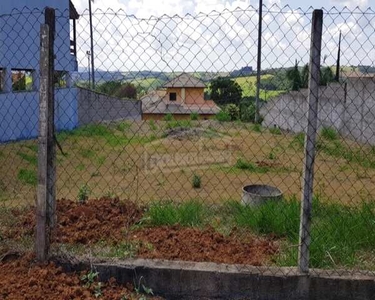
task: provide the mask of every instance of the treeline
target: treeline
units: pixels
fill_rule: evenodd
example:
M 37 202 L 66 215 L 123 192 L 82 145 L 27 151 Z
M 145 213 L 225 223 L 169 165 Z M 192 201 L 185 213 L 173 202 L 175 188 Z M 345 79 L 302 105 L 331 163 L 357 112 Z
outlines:
M 115 80 L 112 81 L 108 81 L 101 83 L 97 83 L 94 90 L 99 93 L 107 95 L 113 97 L 123 99 L 138 99 L 138 97 L 143 95 L 145 92 L 142 87 L 136 87 L 132 82 L 126 82 Z M 89 89 L 91 89 L 90 82 L 78 82 L 77 86 Z
M 287 69 L 280 69 L 276 72 L 272 72 L 272 76 L 267 77 L 261 79 L 260 84 L 260 88 L 264 90 L 274 90 L 297 91 L 304 88 L 308 88 L 309 72 L 309 68 L 308 64 L 304 65 L 301 69 L 298 65 L 297 61 L 295 66 L 291 68 Z M 320 73 L 320 86 L 327 86 L 331 82 L 335 81 L 335 77 L 331 68 L 331 67 L 326 66 L 321 68 Z

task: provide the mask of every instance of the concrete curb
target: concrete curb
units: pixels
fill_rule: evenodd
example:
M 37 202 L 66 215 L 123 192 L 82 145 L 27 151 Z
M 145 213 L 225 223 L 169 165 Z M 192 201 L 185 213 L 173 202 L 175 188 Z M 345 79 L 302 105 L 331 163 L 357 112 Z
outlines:
M 351 299 L 360 300 L 375 299 L 375 277 L 356 273 L 332 271 L 313 270 L 309 276 L 299 274 L 295 268 L 256 267 L 250 266 L 207 263 L 136 259 L 131 259 L 117 262 L 105 263 L 101 262 L 97 263 L 81 262 L 74 263 L 55 258 L 56 263 L 60 265 L 67 271 L 78 271 L 93 268 L 99 272 L 101 281 L 105 281 L 112 277 L 121 283 L 131 282 L 136 284 L 140 282 L 153 290 L 155 294 L 172 300 L 177 299 L 246 299 L 257 300 L 309 300 L 313 299 L 326 300 L 336 300 Z

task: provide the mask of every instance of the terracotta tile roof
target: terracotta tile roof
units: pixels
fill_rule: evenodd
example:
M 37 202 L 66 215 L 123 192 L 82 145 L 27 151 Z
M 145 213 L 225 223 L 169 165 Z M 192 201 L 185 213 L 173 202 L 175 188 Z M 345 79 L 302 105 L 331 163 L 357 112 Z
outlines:
M 172 87 L 179 88 L 185 87 L 186 88 L 196 87 L 197 88 L 204 88 L 206 87 L 205 83 L 200 80 L 197 78 L 186 73 L 182 73 L 182 74 L 176 77 L 170 81 L 165 84 L 164 87 L 168 88 Z

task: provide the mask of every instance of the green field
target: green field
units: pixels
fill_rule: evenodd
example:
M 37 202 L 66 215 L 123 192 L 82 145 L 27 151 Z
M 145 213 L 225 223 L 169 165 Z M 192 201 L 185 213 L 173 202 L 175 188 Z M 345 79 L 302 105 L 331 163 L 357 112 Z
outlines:
M 243 91 L 243 97 L 255 97 L 256 95 L 256 76 L 248 76 L 246 77 L 238 77 L 234 79 L 241 87 Z M 266 101 L 276 97 L 285 92 L 285 91 L 282 90 L 278 91 L 272 91 L 261 89 L 260 92 L 260 98 Z M 268 75 L 263 75 L 262 74 L 261 79 L 268 79 L 273 77 L 273 75 L 270 75 L 266 74 Z

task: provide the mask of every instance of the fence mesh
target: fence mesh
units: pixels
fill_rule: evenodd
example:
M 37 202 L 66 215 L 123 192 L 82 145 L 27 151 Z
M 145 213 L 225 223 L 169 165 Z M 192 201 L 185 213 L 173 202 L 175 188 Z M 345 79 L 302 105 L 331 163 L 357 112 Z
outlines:
M 260 91 L 260 122 L 255 124 L 257 83 L 256 70 L 258 35 L 258 10 L 253 7 L 194 15 L 138 18 L 121 11 L 97 11 L 93 13 L 93 50 L 91 46 L 89 13 L 85 11 L 76 20 L 71 11 L 56 11 L 55 58 L 55 118 L 57 149 L 56 165 L 57 227 L 52 233 L 53 251 L 109 258 L 139 257 L 221 262 L 280 268 L 287 266 L 297 266 L 298 256 L 301 194 L 305 136 L 307 126 L 309 69 L 312 9 L 305 10 L 273 6 L 263 8 Z M 374 42 L 375 11 L 324 9 L 317 136 L 311 226 L 310 267 L 327 270 L 327 274 L 342 275 L 352 271 L 374 272 L 375 219 L 374 212 L 375 125 Z M 40 32 L 40 24 L 44 23 L 44 11 L 24 9 L 0 16 L 1 59 L 0 156 L 0 237 L 5 248 L 32 248 L 34 222 L 31 208 L 36 198 L 37 175 Z M 95 69 L 92 73 L 92 56 Z

